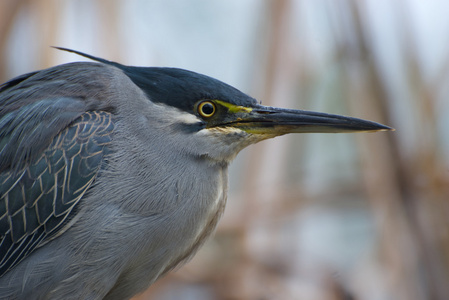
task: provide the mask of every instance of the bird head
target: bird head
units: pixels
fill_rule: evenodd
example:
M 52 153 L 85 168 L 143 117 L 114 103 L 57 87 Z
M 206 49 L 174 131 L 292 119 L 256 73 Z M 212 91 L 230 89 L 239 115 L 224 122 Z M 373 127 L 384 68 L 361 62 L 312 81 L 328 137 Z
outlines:
M 223 162 L 228 162 L 234 158 L 239 151 L 248 146 L 263 140 L 290 133 L 329 133 L 375 131 L 394 130 L 387 126 L 374 122 L 346 116 L 301 110 L 280 108 L 261 105 L 258 101 L 233 87 L 216 79 L 190 71 L 176 68 L 142 67 L 126 66 L 76 51 L 63 48 L 57 48 L 67 51 L 119 68 L 145 93 L 149 101 L 157 106 L 157 113 L 153 114 L 156 124 L 161 124 L 166 129 L 167 135 L 176 136 L 176 144 L 181 146 L 185 151 L 197 156 L 207 157 L 214 161 Z

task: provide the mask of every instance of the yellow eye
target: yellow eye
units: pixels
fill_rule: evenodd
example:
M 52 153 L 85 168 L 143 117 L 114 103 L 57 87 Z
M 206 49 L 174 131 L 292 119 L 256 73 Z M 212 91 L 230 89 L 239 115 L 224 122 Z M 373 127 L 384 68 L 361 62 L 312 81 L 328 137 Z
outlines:
M 198 112 L 202 117 L 207 118 L 208 118 L 214 115 L 216 111 L 216 108 L 214 103 L 210 101 L 204 101 L 198 105 Z

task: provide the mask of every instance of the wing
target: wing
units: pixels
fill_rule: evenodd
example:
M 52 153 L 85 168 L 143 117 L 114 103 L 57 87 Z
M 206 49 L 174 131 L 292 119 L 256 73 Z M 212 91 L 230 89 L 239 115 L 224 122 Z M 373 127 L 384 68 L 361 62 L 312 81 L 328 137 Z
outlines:
M 14 170 L 4 171 L 0 176 L 0 276 L 13 267 L 37 248 L 64 232 L 69 222 L 76 213 L 76 205 L 92 184 L 98 174 L 105 157 L 109 152 L 109 146 L 114 126 L 110 112 L 85 112 L 69 126 L 56 136 L 51 143 L 38 158 L 34 159 L 28 166 L 18 172 Z
M 77 205 L 99 175 L 99 170 L 106 166 L 105 159 L 109 152 L 114 127 L 112 109 L 108 103 L 109 87 L 108 79 L 110 75 L 102 64 L 74 63 L 27 74 L 18 77 L 0 86 L 0 276 L 12 268 L 36 249 L 66 231 L 77 215 Z

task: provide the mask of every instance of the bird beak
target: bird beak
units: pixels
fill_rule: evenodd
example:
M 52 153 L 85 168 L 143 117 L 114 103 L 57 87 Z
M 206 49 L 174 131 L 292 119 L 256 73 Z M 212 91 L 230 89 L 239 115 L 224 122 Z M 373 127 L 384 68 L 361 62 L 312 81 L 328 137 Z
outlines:
M 394 130 L 393 128 L 374 122 L 356 118 L 338 115 L 308 111 L 287 109 L 259 105 L 251 108 L 243 107 L 240 109 L 234 109 L 234 119 L 225 125 L 238 128 L 252 134 L 259 134 L 276 136 L 291 133 L 328 133 L 374 131 L 381 131 Z

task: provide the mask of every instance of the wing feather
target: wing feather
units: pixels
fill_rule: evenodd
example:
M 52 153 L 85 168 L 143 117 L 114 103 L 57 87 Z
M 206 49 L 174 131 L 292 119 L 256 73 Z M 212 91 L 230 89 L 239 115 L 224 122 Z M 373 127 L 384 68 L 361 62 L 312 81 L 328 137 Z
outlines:
M 101 170 L 105 165 L 105 156 L 109 154 L 114 126 L 113 117 L 114 109 L 111 105 L 110 79 L 113 75 L 108 67 L 103 64 L 83 63 L 72 63 L 26 74 L 0 85 L 0 276 L 12 268 L 38 248 L 64 232 L 78 211 L 77 205 L 92 185 Z
M 104 158 L 110 151 L 110 144 L 114 127 L 111 114 L 103 111 L 93 111 L 84 113 L 69 126 L 53 138 L 50 145 L 35 159 L 19 172 L 12 169 L 1 172 L 0 178 L 0 276 L 15 266 L 33 251 L 65 231 L 69 220 L 77 213 L 76 205 L 91 186 L 104 164 Z

